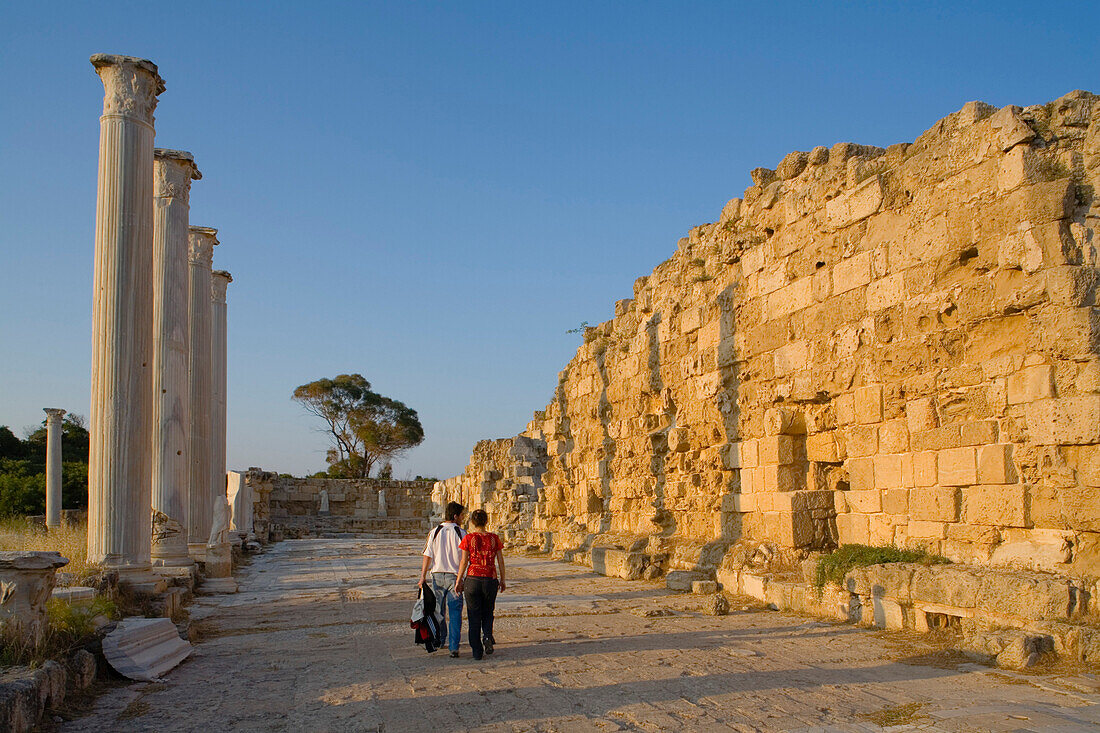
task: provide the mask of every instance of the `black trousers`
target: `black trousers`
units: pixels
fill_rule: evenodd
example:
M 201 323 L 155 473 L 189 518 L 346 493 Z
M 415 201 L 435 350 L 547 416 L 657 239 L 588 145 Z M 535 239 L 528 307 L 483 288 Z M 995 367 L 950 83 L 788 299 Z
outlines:
M 468 576 L 464 579 L 464 595 L 467 609 L 468 625 L 468 638 L 472 653 L 476 658 L 484 654 L 483 639 L 493 639 L 493 626 L 496 596 L 498 589 L 498 579 Z

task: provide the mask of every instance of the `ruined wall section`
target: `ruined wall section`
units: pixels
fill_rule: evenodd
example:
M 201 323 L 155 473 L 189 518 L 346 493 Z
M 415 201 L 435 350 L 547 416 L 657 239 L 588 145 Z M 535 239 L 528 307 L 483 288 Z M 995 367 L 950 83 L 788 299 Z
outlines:
M 1076 91 L 1045 106 L 999 109 L 975 102 L 940 121 L 913 143 L 882 148 L 845 144 L 789 154 L 776 169 L 754 169 L 752 187 L 725 207 L 718 222 L 692 229 L 672 258 L 635 283 L 633 299 L 617 302 L 613 319 L 587 331 L 576 356 L 561 373 L 555 397 L 524 433 L 547 440 L 547 465 L 533 521 L 515 528 L 559 547 L 592 543 L 601 534 L 654 535 L 711 545 L 750 536 L 793 548 L 823 548 L 853 542 L 924 547 L 956 559 L 1100 572 L 1100 366 L 1098 348 L 1096 230 L 1100 212 L 1095 193 L 1100 177 L 1100 105 L 1094 95 Z
M 547 460 L 545 441 L 520 434 L 514 438 L 480 441 L 476 444 L 466 471 L 461 475 L 436 483 L 432 494 L 433 516 L 437 521 L 442 518 L 444 507 L 449 501 L 457 501 L 467 508 L 467 512 L 480 508 L 488 512 L 490 517 L 490 526 L 501 534 L 503 541 L 511 545 L 529 543 L 533 541 L 529 531 L 534 525 L 536 505 Z

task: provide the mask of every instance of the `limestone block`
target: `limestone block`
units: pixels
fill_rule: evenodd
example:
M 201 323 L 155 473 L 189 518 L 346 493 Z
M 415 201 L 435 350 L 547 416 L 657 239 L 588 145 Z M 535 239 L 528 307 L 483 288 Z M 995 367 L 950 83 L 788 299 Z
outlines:
M 896 488 L 898 489 L 888 489 L 883 492 L 883 497 L 882 504 L 883 510 L 887 515 L 903 516 L 908 513 L 908 501 L 909 489 Z
M 842 426 L 851 425 L 856 422 L 855 411 L 855 398 L 853 393 L 847 393 L 837 396 L 834 402 L 837 416 L 837 423 Z
M 958 514 L 958 498 L 956 489 L 947 487 L 936 487 L 934 488 L 917 488 L 910 491 L 909 496 L 909 515 L 912 520 L 947 522 L 953 522 L 957 520 Z
M 130 617 L 118 623 L 115 629 L 104 637 L 102 645 L 104 656 L 114 669 L 129 679 L 150 682 L 157 681 L 191 654 L 191 645 L 180 637 L 176 628 L 170 619 Z
M 882 492 L 876 489 L 870 490 L 851 490 L 845 493 L 845 497 L 849 506 L 852 511 L 865 514 L 875 513 L 882 511 Z
M 763 245 L 747 250 L 741 257 L 742 272 L 747 276 L 760 271 L 764 268 L 765 262 L 765 254 Z
M 867 310 L 872 313 L 902 303 L 905 297 L 905 273 L 899 272 L 871 282 L 868 286 L 866 294 L 866 299 Z
M 829 227 L 834 228 L 844 227 L 859 221 L 877 212 L 883 202 L 883 190 L 881 176 L 876 174 L 859 184 L 851 190 L 831 200 L 826 202 L 826 221 Z
M 809 367 L 809 348 L 806 341 L 793 341 L 775 350 L 773 356 L 776 375 L 788 375 Z
M 628 580 L 634 580 L 641 577 L 645 567 L 645 555 L 641 552 L 633 552 L 615 548 L 593 547 L 590 554 L 591 564 L 594 571 L 609 577 L 616 577 Z
M 687 308 L 680 314 L 680 331 L 685 334 L 694 332 L 699 329 L 702 324 L 701 311 L 698 307 Z
M 710 580 L 694 580 L 691 585 L 691 593 L 699 595 L 711 595 L 718 592 L 718 585 L 716 581 Z
M 884 453 L 902 453 L 909 451 L 909 430 L 906 420 L 896 419 L 883 422 L 879 428 L 880 451 Z
M 1027 527 L 1026 509 L 1027 505 L 1027 497 L 1026 488 L 1021 484 L 1005 485 L 990 485 L 971 486 L 962 490 L 964 520 L 967 524 L 1018 527 Z
M 1007 382 L 1007 395 L 1009 404 L 1020 404 L 1033 402 L 1037 400 L 1050 398 L 1054 396 L 1053 381 L 1053 368 L 1049 365 L 1037 365 L 1028 367 L 1009 375 Z
M 1001 151 L 1008 151 L 1021 143 L 1032 141 L 1036 135 L 1035 131 L 1019 116 L 1019 109 L 1013 106 L 1007 106 L 994 113 L 988 120 L 996 142 Z
M 37 551 L 0 551 L 0 631 L 13 640 L 22 642 L 33 648 L 39 644 L 47 627 L 46 604 L 54 588 L 56 570 L 69 562 L 57 552 Z
M 832 290 L 835 296 L 869 283 L 871 279 L 871 252 L 864 252 L 838 262 L 832 269 Z
M 879 452 L 879 428 L 875 425 L 858 425 L 850 427 L 846 430 L 846 447 L 848 455 L 855 457 L 871 456 Z
M 868 515 L 862 514 L 844 514 L 836 516 L 836 523 L 838 534 L 838 541 L 842 544 L 869 544 L 869 526 Z
M 917 539 L 943 539 L 946 535 L 946 524 L 943 522 L 918 520 L 911 519 L 907 526 L 907 533 L 909 537 Z
M 1065 573 L 1072 558 L 1072 541 L 1068 533 L 1057 530 L 1017 530 L 1009 529 L 1003 531 L 1005 541 L 995 548 L 990 559 L 991 564 L 1023 569 Z
M 910 438 L 913 449 L 918 451 L 935 450 L 958 447 L 961 445 L 960 428 L 958 424 L 949 424 L 918 433 L 911 433 Z
M 936 404 L 934 398 L 927 397 L 906 402 L 906 416 L 909 433 L 917 433 L 931 430 L 939 426 Z
M 1100 443 L 1100 394 L 1087 394 L 1068 398 L 1039 400 L 1025 405 L 1025 412 L 1029 434 L 1034 442 L 1045 445 L 1060 444 L 1074 445 Z
M 784 492 L 805 489 L 805 469 L 791 465 L 765 465 L 763 469 L 764 490 L 770 492 Z
M 795 460 L 795 452 L 794 439 L 788 435 L 774 435 L 759 439 L 759 459 L 762 464 L 792 464 Z
M 1013 444 L 996 444 L 994 445 L 985 445 L 978 448 L 978 482 L 982 484 L 1012 484 L 1018 479 L 1013 461 Z
M 760 465 L 759 461 L 758 440 L 746 440 L 740 442 L 739 446 L 741 466 L 747 468 L 751 468 Z
M 857 420 L 863 424 L 869 424 L 881 422 L 883 418 L 883 393 L 881 383 L 860 388 L 855 391 L 855 408 Z
M 806 439 L 806 456 L 808 461 L 835 463 L 840 461 L 841 457 L 834 431 L 810 434 Z
M 678 591 L 691 591 L 694 582 L 708 579 L 705 573 L 695 571 L 673 570 L 666 574 L 665 579 L 666 589 Z
M 945 486 L 963 486 L 977 483 L 977 455 L 974 447 L 964 447 L 941 450 L 938 454 L 938 484 Z
M 913 460 L 913 466 L 914 484 L 918 487 L 928 487 L 936 485 L 938 481 L 938 453 L 935 451 L 924 451 L 912 454 Z
M 996 420 L 984 420 L 964 423 L 960 425 L 960 444 L 964 446 L 976 446 L 994 443 L 998 440 L 998 426 Z
M 796 280 L 788 285 L 770 294 L 767 301 L 768 306 L 768 319 L 780 318 L 813 305 L 815 301 L 813 290 L 813 278 L 805 277 Z
M 875 488 L 875 465 L 874 458 L 868 457 L 862 458 L 849 458 L 845 464 L 848 470 L 848 482 L 853 491 L 867 491 Z
M 902 455 L 880 455 L 873 456 L 874 466 L 874 484 L 877 489 L 890 489 L 903 487 L 906 483 L 903 478 L 903 468 Z

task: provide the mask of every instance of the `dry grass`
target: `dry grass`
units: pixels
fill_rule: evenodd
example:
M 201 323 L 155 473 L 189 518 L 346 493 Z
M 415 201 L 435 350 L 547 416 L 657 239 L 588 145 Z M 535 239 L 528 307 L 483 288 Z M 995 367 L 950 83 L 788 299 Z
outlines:
M 90 565 L 87 560 L 87 524 L 72 526 L 67 525 L 48 531 L 41 527 L 35 526 L 23 518 L 10 518 L 0 521 L 0 550 L 56 551 L 69 560 L 69 564 L 60 570 L 81 577 L 93 574 L 99 570 L 98 566 Z
M 858 718 L 868 721 L 882 727 L 910 724 L 919 719 L 925 717 L 920 711 L 926 704 L 918 702 L 884 708 L 872 713 L 856 714 Z

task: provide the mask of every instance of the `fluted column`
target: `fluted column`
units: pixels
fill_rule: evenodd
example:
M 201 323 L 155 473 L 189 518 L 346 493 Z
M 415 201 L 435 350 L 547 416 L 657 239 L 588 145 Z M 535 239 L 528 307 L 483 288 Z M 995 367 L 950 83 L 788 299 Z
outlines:
M 228 284 L 233 281 L 230 273 L 222 270 L 212 272 L 211 300 L 213 313 L 212 324 L 211 353 L 212 357 L 212 410 L 211 484 L 214 502 L 225 501 L 227 496 L 227 476 L 226 472 L 227 450 L 227 307 L 226 296 Z
M 189 329 L 190 337 L 189 378 L 190 417 L 191 421 L 188 520 L 188 545 L 191 558 L 203 561 L 210 531 L 213 508 L 210 480 L 212 469 L 212 430 L 213 394 L 211 345 L 213 308 L 211 299 L 213 247 L 218 244 L 216 229 L 191 226 L 189 230 Z
M 151 556 L 154 566 L 185 567 L 193 564 L 188 552 L 188 531 L 187 518 L 190 468 L 189 307 L 189 196 L 191 181 L 202 178 L 189 152 L 156 149 L 154 155 L 153 301 L 152 530 Z
M 67 411 L 57 408 L 43 408 L 47 416 L 46 422 L 47 436 L 46 477 L 46 528 L 56 528 L 61 526 L 62 498 L 62 419 Z
M 88 559 L 128 575 L 149 569 L 151 528 L 150 449 L 152 403 L 152 256 L 154 112 L 158 94 L 165 89 L 155 64 L 146 60 L 124 56 L 97 54 L 90 59 L 105 88 L 99 152 L 95 253 L 90 441 Z

